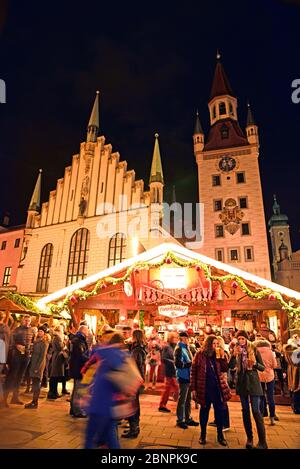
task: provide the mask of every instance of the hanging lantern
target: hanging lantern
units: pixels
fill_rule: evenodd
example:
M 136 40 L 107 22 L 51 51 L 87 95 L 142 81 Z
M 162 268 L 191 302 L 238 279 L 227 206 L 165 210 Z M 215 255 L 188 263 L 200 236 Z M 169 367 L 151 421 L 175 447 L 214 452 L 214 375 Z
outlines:
M 196 265 L 195 268 L 197 272 L 201 271 L 201 267 L 198 265 Z
M 166 264 L 170 265 L 172 263 L 172 259 L 169 257 L 167 257 L 165 261 Z
M 74 295 L 72 295 L 69 300 L 69 301 L 71 305 L 76 305 L 74 304 L 78 303 L 78 298 Z
M 268 298 L 268 299 L 272 301 L 277 299 L 276 298 L 276 297 L 274 293 L 271 293 Z
M 235 289 L 238 287 L 238 283 L 235 281 L 233 281 L 231 285 L 232 288 Z

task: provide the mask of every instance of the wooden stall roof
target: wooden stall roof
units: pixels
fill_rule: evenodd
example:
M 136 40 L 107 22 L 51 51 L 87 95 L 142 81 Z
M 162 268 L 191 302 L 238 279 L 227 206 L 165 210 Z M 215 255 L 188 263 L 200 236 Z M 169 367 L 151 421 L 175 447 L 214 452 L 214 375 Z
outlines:
M 300 302 L 300 292 L 288 288 L 232 266 L 208 257 L 190 250 L 182 246 L 172 243 L 166 242 L 134 257 L 126 260 L 118 264 L 86 278 L 71 285 L 46 296 L 37 302 L 38 307 L 43 308 L 49 303 L 55 303 L 62 300 L 66 295 L 71 293 L 78 289 L 90 291 L 97 282 L 102 279 L 109 276 L 114 277 L 120 277 L 129 267 L 138 262 L 157 263 L 166 256 L 168 252 L 172 252 L 177 257 L 186 261 L 198 261 L 206 264 L 214 269 L 214 275 L 232 274 L 241 277 L 249 287 L 268 288 L 275 292 L 279 292 L 287 301 L 292 300 Z

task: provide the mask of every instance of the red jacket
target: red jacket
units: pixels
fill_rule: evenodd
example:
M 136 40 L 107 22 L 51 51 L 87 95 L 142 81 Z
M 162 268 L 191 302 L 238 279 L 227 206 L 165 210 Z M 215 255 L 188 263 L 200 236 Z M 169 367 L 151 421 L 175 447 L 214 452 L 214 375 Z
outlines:
M 193 362 L 191 370 L 191 390 L 196 392 L 196 402 L 203 406 L 205 405 L 206 377 L 207 356 L 200 350 L 195 356 Z M 224 402 L 228 401 L 231 397 L 231 392 L 223 373 L 227 372 L 228 368 L 228 363 L 226 358 L 222 359 L 216 359 L 217 373 L 222 397 Z

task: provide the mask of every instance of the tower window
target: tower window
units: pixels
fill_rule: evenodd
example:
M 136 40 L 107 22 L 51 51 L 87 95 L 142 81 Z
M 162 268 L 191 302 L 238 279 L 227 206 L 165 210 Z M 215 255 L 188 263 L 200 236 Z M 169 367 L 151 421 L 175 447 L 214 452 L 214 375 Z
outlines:
M 14 247 L 14 248 L 18 248 L 20 245 L 20 238 L 18 238 L 15 240 Z
M 248 261 L 253 261 L 254 259 L 253 251 L 253 247 L 245 247 L 245 261 L 250 262 Z
M 11 272 L 12 268 L 10 267 L 5 267 L 4 273 L 2 286 L 8 286 L 10 283 L 11 276 Z
M 237 174 L 236 172 L 237 179 L 237 183 L 245 183 L 245 173 L 243 172 L 238 172 Z
M 221 102 L 219 105 L 219 114 L 222 115 L 226 114 L 226 107 L 225 102 Z
M 219 262 L 224 262 L 224 249 L 220 248 L 221 249 L 216 249 L 216 260 L 221 261 Z
M 237 249 L 230 249 L 230 260 L 233 261 L 237 261 L 239 260 L 238 251 Z
M 223 139 L 225 139 L 229 137 L 229 130 L 227 126 L 225 125 L 223 125 L 220 130 L 222 140 Z
M 250 230 L 249 223 L 242 223 L 242 235 L 250 235 Z
M 220 186 L 221 184 L 221 180 L 220 175 L 213 175 L 212 178 L 212 185 L 215 186 Z
M 216 107 L 214 104 L 213 109 L 213 117 L 215 120 L 216 116 Z
M 7 241 L 2 241 L 1 248 L 1 250 L 5 250 L 6 249 Z
M 214 200 L 214 211 L 221 211 L 222 209 L 222 200 L 220 199 L 218 200 Z
M 232 115 L 233 115 L 233 107 L 231 102 L 229 102 L 229 114 Z
M 241 209 L 249 208 L 248 207 L 247 197 L 240 197 L 239 200 L 239 205 Z
M 215 236 L 216 238 L 223 237 L 224 237 L 224 229 L 223 225 L 216 225 L 215 228 Z

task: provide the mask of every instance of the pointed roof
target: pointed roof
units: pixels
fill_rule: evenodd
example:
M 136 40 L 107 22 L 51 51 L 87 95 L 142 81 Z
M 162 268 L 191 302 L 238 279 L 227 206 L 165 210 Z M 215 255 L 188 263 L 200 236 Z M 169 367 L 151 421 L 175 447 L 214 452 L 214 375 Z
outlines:
M 249 101 L 247 104 L 248 111 L 247 109 L 247 126 L 254 125 L 256 125 L 252 112 Z
M 87 141 L 96 141 L 97 133 L 99 129 L 99 91 L 96 91 L 96 95 L 92 111 L 90 117 L 88 125 L 88 130 Z
M 238 123 L 238 122 L 230 118 L 225 118 L 218 121 L 210 127 L 206 143 L 204 147 L 204 151 L 242 146 L 249 145 L 249 143 Z M 222 138 L 222 129 L 225 125 L 228 130 L 228 138 Z
M 150 179 L 149 183 L 155 182 L 159 182 L 163 184 L 164 184 L 163 173 L 161 160 L 158 137 L 159 137 L 158 133 L 157 132 L 155 135 L 155 141 L 153 154 L 151 170 Z
M 48 295 L 40 299 L 37 303 L 37 307 L 43 309 L 48 303 L 57 302 L 79 289 L 85 289 L 90 291 L 93 286 L 102 279 L 111 276 L 119 277 L 131 266 L 139 262 L 146 262 L 156 264 L 160 262 L 170 253 L 180 259 L 187 261 L 198 261 L 216 269 L 221 275 L 228 274 L 239 276 L 251 287 L 269 288 L 274 291 L 282 294 L 287 298 L 293 298 L 300 302 L 300 292 L 293 290 L 260 277 L 251 273 L 208 257 L 194 251 L 188 249 L 178 244 L 166 242 L 161 242 L 160 244 L 144 252 L 106 269 L 90 276 L 71 285 Z
M 198 111 L 197 109 L 196 116 L 195 127 L 194 131 L 194 135 L 199 134 L 203 134 L 203 131 L 200 120 Z
M 220 55 L 218 51 L 217 53 L 217 62 L 214 75 L 211 91 L 210 98 L 211 101 L 215 96 L 228 95 L 235 97 L 228 79 L 225 72 L 222 64 L 220 61 Z
M 273 197 L 274 201 L 273 206 L 273 214 L 269 220 L 268 224 L 269 228 L 273 226 L 283 226 L 288 225 L 288 219 L 287 215 L 281 213 L 280 208 L 280 206 L 277 201 L 276 194 L 274 194 Z
M 34 211 L 39 212 L 40 208 L 41 188 L 41 181 L 42 169 L 40 169 L 39 172 L 35 187 L 28 209 L 28 211 Z

